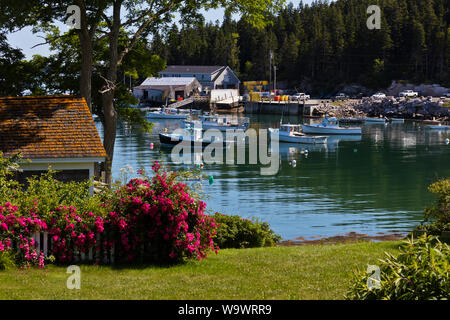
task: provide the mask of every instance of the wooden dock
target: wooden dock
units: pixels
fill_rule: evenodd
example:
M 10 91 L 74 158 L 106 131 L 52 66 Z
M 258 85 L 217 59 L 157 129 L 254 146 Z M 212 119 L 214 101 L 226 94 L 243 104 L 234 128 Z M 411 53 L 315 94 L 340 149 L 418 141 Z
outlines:
M 249 101 L 245 102 L 245 113 L 254 114 L 273 114 L 296 115 L 300 115 L 313 116 L 314 109 L 323 101 L 321 100 L 310 100 L 306 101 Z

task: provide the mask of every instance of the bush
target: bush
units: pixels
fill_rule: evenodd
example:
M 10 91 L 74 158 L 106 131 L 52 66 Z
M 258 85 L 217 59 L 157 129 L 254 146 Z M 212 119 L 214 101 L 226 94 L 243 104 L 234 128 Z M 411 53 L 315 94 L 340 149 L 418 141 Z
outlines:
M 156 161 L 153 166 L 154 176 L 134 179 L 124 186 L 119 186 L 117 191 L 106 191 L 93 195 L 88 192 L 92 182 L 75 182 L 65 183 L 54 180 L 52 172 L 28 180 L 28 189 L 14 183 L 0 186 L 0 213 L 0 253 L 2 254 L 20 249 L 16 255 L 18 264 L 28 267 L 32 265 L 43 267 L 45 257 L 36 250 L 33 236 L 33 232 L 48 232 L 53 243 L 48 253 L 60 263 L 69 263 L 93 249 L 97 263 L 108 254 L 114 246 L 115 261 L 165 263 L 181 262 L 187 259 L 204 259 L 211 250 L 218 251 L 213 242 L 216 226 L 212 218 L 204 214 L 206 204 L 198 199 L 197 194 L 192 192 L 177 174 L 164 172 Z M 5 182 L 13 161 L 3 159 L 0 163 L 0 179 Z
M 39 267 L 44 267 L 44 258 L 42 253 L 39 255 L 34 246 L 35 244 L 32 236 L 32 232 L 43 230 L 47 228 L 46 223 L 39 219 L 37 215 L 33 214 L 26 218 L 17 216 L 17 206 L 14 206 L 7 202 L 4 206 L 0 206 L 0 252 L 1 254 L 9 252 L 16 244 L 20 253 L 15 255 L 17 259 L 17 263 L 23 266 L 39 265 Z
M 269 224 L 255 220 L 244 219 L 236 215 L 226 215 L 219 213 L 215 213 L 214 218 L 215 221 L 218 226 L 217 234 L 214 240 L 217 246 L 221 248 L 245 248 L 260 247 L 273 246 L 281 240 L 280 236 L 276 234 L 270 228 Z
M 446 244 L 440 242 L 436 237 L 424 235 L 416 240 L 412 238 L 406 241 L 404 245 L 401 249 L 401 253 L 396 257 L 386 253 L 387 257 L 385 260 L 380 260 L 381 281 L 379 289 L 375 288 L 369 289 L 367 283 L 369 275 L 363 270 L 355 275 L 352 288 L 347 295 L 347 299 L 360 300 L 372 300 L 379 299 L 402 300 L 433 299 L 448 299 L 450 296 L 450 247 Z
M 450 179 L 444 179 L 431 184 L 428 188 L 429 191 L 437 195 L 436 201 L 429 207 L 424 210 L 424 219 L 423 224 L 419 225 L 415 230 L 424 231 L 432 235 L 440 236 L 443 231 L 450 231 Z
M 16 266 L 14 261 L 14 257 L 11 252 L 7 251 L 4 252 L 0 251 L 0 271 L 1 271 L 12 268 Z
M 156 161 L 153 166 L 154 176 L 151 178 L 145 177 L 138 179 L 132 179 L 128 184 L 117 191 L 116 202 L 112 204 L 113 211 L 107 216 L 107 222 L 109 237 L 113 239 L 118 260 L 137 261 L 159 263 L 172 263 L 194 258 L 200 260 L 206 257 L 210 250 L 216 250 L 212 238 L 215 234 L 216 225 L 213 219 L 204 214 L 205 203 L 196 199 L 190 194 L 186 184 L 177 181 L 177 174 L 164 172 Z

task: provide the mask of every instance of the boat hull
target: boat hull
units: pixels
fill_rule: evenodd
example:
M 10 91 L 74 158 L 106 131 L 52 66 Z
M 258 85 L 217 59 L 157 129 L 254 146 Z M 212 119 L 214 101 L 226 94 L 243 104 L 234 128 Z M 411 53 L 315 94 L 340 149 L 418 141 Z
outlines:
M 404 123 L 404 119 L 398 118 L 392 118 L 388 120 L 391 122 L 400 123 Z
M 365 122 L 368 123 L 384 123 L 387 121 L 383 118 L 365 118 Z
M 433 130 L 450 130 L 450 126 L 444 125 L 428 125 L 427 128 Z
M 326 127 L 318 125 L 302 125 L 302 131 L 307 134 L 333 135 L 361 135 L 361 128 L 353 128 L 331 127 Z
M 228 130 L 234 131 L 237 130 L 244 130 L 244 131 L 248 129 L 248 125 L 235 125 L 237 126 L 231 125 L 226 125 L 220 126 L 222 125 L 204 123 L 200 124 L 200 123 L 196 126 L 195 127 L 196 123 L 193 121 L 184 121 L 182 125 L 183 128 L 192 127 L 200 128 L 200 125 L 202 130 L 208 130 L 213 129 L 218 130 L 222 132 L 226 132 Z
M 168 119 L 179 120 L 183 120 L 187 119 L 188 116 L 185 114 L 168 114 L 156 112 L 149 112 L 148 114 L 147 112 L 146 118 L 151 119 Z
M 196 140 L 192 137 L 189 138 L 179 135 L 160 133 L 159 137 L 161 144 L 168 146 L 174 146 L 180 143 L 188 144 L 186 145 L 193 147 L 200 146 L 204 148 L 208 146 L 221 147 L 227 147 L 231 143 L 227 141 L 212 141 L 204 140 L 200 139 Z
M 307 144 L 326 144 L 327 141 L 327 137 L 309 136 L 304 135 L 302 136 L 295 136 L 280 134 L 278 129 L 273 129 L 269 129 L 271 140 L 277 140 L 280 142 L 294 143 Z

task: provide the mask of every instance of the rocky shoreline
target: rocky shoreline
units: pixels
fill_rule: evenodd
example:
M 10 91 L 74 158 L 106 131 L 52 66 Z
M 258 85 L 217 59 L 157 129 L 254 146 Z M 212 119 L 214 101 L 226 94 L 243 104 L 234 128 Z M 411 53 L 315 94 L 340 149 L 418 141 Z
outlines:
M 298 237 L 294 240 L 286 240 L 282 241 L 277 245 L 282 246 L 296 246 L 317 245 L 347 243 L 363 241 L 396 241 L 404 239 L 408 235 L 405 233 L 394 233 L 390 234 L 378 233 L 372 236 L 367 234 L 362 234 L 354 232 L 350 232 L 345 234 L 341 234 L 334 236 L 322 238 L 319 237 L 314 239 L 306 239 L 302 237 Z
M 327 115 L 331 117 L 344 118 L 381 117 L 410 119 L 415 120 L 438 120 L 444 122 L 450 121 L 450 98 L 434 98 L 428 97 L 410 98 L 394 97 L 390 96 L 382 100 L 377 100 L 371 97 L 360 99 L 362 100 L 351 100 L 333 103 L 328 101 L 320 104 L 314 110 L 313 115 L 322 116 Z

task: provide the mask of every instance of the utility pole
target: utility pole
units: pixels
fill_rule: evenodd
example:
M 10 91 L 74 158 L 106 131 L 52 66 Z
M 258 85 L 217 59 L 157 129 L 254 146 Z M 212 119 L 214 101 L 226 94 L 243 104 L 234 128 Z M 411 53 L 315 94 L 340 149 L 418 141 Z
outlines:
M 272 89 L 272 64 L 273 54 L 271 49 L 269 52 L 269 96 L 270 98 L 270 93 Z
M 274 64 L 274 93 L 276 90 L 276 74 L 277 68 Z

